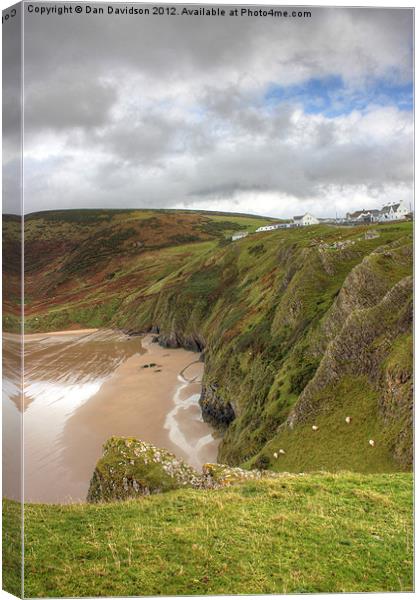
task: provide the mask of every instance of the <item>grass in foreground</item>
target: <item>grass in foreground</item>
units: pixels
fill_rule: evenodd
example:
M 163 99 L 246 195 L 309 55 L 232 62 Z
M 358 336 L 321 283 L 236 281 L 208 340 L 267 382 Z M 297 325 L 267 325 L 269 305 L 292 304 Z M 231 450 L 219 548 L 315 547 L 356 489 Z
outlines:
M 365 475 L 343 473 L 339 474 L 286 475 L 278 480 L 263 480 L 220 490 L 180 490 L 117 504 L 60 506 L 27 505 L 25 509 L 26 554 L 25 559 L 25 596 L 64 596 L 280 593 L 318 592 L 407 591 L 413 589 L 412 490 L 412 476 L 408 474 Z M 17 505 L 6 500 L 4 509 L 8 512 L 18 510 Z

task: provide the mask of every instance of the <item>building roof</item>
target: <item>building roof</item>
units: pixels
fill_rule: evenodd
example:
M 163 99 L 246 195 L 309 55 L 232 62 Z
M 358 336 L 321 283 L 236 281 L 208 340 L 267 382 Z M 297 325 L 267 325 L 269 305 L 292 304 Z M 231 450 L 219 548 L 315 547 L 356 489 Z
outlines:
M 301 215 L 297 216 L 294 216 L 293 219 L 296 220 L 300 220 L 306 215 Z
M 364 214 L 367 215 L 378 216 L 387 214 L 392 210 L 397 211 L 399 207 L 404 204 L 401 202 L 386 205 L 381 209 L 365 209 L 356 211 L 352 213 L 347 213 L 347 219 L 357 219 Z
M 348 213 L 348 217 L 356 219 L 359 217 L 364 214 L 369 215 L 378 215 L 382 212 L 378 209 L 364 209 L 362 210 L 356 211 L 352 213 Z
M 391 209 L 394 211 L 396 211 L 402 203 L 400 202 L 393 204 L 385 205 L 380 212 L 383 214 L 389 213 Z

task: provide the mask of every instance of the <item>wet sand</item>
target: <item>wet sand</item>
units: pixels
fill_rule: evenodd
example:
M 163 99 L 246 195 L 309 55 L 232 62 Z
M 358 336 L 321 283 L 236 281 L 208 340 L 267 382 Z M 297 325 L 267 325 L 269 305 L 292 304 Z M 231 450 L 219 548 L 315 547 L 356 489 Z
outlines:
M 64 336 L 68 337 L 73 335 L 90 334 L 94 333 L 98 331 L 98 329 L 92 329 L 80 329 L 57 331 L 45 333 L 25 334 L 25 340 L 29 341 L 33 341 L 57 336 L 61 337 Z
M 22 462 L 23 420 L 21 368 L 21 358 L 22 348 L 20 335 L 3 333 L 2 338 L 2 394 L 3 398 L 2 406 L 2 483 L 3 495 L 17 500 L 21 500 L 22 494 L 21 468 Z
M 133 436 L 166 448 L 199 469 L 204 462 L 216 461 L 219 440 L 214 437 L 209 426 L 203 422 L 198 404 L 203 364 L 198 361 L 198 354 L 181 349 L 165 349 L 152 342 L 152 336 L 131 337 L 115 332 L 72 332 L 25 337 L 26 374 L 25 387 L 25 500 L 40 502 L 71 502 L 84 501 L 95 464 L 100 456 L 103 443 L 112 435 Z

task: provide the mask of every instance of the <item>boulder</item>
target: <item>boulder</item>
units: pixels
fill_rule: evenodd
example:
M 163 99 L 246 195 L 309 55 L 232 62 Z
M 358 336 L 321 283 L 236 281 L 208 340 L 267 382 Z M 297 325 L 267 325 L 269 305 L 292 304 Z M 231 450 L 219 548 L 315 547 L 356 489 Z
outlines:
M 87 498 L 87 502 L 99 502 L 120 500 L 162 492 L 183 487 L 199 487 L 201 482 L 201 475 L 183 461 L 166 450 L 158 448 L 148 443 L 132 438 L 112 437 L 105 444 L 103 448 L 103 455 L 97 464 L 91 480 Z

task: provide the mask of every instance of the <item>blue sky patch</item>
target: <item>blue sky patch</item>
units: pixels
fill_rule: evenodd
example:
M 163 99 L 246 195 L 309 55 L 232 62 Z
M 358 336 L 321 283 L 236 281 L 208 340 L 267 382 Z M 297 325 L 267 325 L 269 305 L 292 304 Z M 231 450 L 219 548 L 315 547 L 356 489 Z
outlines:
M 313 78 L 299 85 L 285 86 L 274 84 L 270 85 L 264 97 L 264 102 L 267 107 L 274 107 L 282 103 L 297 103 L 303 106 L 304 111 L 309 114 L 322 114 L 328 117 L 333 117 L 348 114 L 354 110 L 362 111 L 371 105 L 384 106 L 395 106 L 399 109 L 411 111 L 413 107 L 413 87 L 412 83 L 402 85 L 383 80 L 375 80 L 363 88 L 351 88 L 345 85 L 341 77 L 336 75 L 321 79 Z

